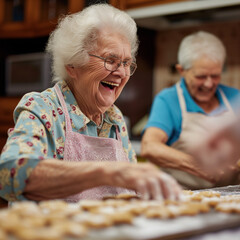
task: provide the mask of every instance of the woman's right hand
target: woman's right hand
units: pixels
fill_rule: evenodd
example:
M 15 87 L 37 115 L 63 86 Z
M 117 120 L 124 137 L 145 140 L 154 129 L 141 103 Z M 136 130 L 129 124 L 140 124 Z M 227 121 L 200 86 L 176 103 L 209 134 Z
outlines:
M 181 188 L 177 181 L 169 175 L 161 171 L 154 165 L 150 163 L 142 163 L 134 164 L 123 162 L 117 162 L 113 164 L 111 163 L 105 163 L 106 174 L 110 177 L 105 180 L 107 180 L 106 185 L 110 185 L 115 186 L 122 187 L 134 190 L 140 195 L 140 197 L 146 200 L 151 199 L 161 200 L 162 199 L 167 199 L 176 200 L 180 198 Z
M 54 159 L 46 159 L 40 162 L 37 166 L 31 173 L 25 188 L 24 190 L 24 194 L 26 198 L 37 201 L 52 199 L 65 198 L 69 196 L 88 189 L 91 188 L 106 185 L 130 189 L 136 191 L 139 196 L 144 199 L 170 199 L 175 200 L 179 198 L 181 193 L 181 188 L 178 184 L 175 179 L 160 170 L 154 165 L 150 163 L 140 163 L 136 164 L 127 162 L 117 162 L 103 161 L 99 162 L 89 161 L 83 162 L 57 161 Z

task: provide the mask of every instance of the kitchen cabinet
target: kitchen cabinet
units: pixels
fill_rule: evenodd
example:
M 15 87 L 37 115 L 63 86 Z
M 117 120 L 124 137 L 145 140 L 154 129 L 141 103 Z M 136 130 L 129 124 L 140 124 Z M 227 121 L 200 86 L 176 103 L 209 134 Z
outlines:
M 7 133 L 8 129 L 14 127 L 13 116 L 13 112 L 20 99 L 19 97 L 0 97 L 0 138 L 0 153 L 6 142 L 7 138 Z
M 0 0 L 0 38 L 19 38 L 34 37 L 45 36 L 49 34 L 55 27 L 57 23 L 60 16 L 65 14 L 78 12 L 95 1 L 81 0 Z M 120 9 L 125 10 L 129 9 L 169 3 L 176 2 L 189 1 L 187 0 L 120 0 L 110 0 L 108 1 L 99 1 L 102 2 L 107 2 L 112 5 Z
M 5 208 L 9 207 L 8 206 L 8 202 L 5 200 L 1 198 L 0 199 L 0 209 Z
M 73 13 L 78 11 L 83 8 L 83 1 L 69 0 L 4 0 L 0 0 L 0 38 L 18 38 L 35 37 L 48 35 L 56 26 L 58 17 L 62 14 Z
M 0 0 L 0 38 L 21 38 L 46 36 L 54 29 L 60 16 L 65 14 L 78 12 L 95 1 L 83 0 Z M 201 1 L 185 0 L 112 0 L 107 1 L 98 1 L 101 2 L 106 2 L 120 9 L 127 11 L 127 13 L 135 19 L 140 27 L 143 21 L 148 25 L 149 18 L 177 14 L 185 12 L 193 12 L 208 9 L 213 9 L 239 5 L 239 0 L 201 0 Z M 158 26 L 162 26 L 155 21 L 154 21 Z

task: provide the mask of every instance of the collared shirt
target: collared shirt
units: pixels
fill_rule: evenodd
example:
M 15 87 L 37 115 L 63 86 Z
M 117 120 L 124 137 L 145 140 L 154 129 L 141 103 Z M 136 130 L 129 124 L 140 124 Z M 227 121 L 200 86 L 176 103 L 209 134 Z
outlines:
M 10 201 L 19 200 L 26 200 L 22 194 L 29 176 L 31 172 L 41 160 L 49 158 L 54 158 L 58 160 L 63 160 L 65 137 L 65 119 L 61 105 L 55 92 L 54 88 L 50 88 L 40 93 L 32 92 L 24 95 L 14 111 L 14 117 L 15 127 L 7 132 L 9 136 L 6 144 L 0 157 L 0 196 Z M 129 140 L 127 129 L 122 113 L 114 104 L 104 113 L 104 122 L 98 136 L 97 125 L 83 114 L 78 106 L 77 102 L 67 84 L 63 82 L 58 84 L 63 94 L 72 124 L 73 131 L 85 135 L 97 137 L 116 138 L 116 127 L 118 127 L 120 134 L 124 151 L 126 152 L 130 162 L 136 162 L 136 155 Z
M 162 129 L 168 136 L 167 145 L 172 145 L 179 138 L 182 128 L 182 116 L 179 102 L 177 94 L 176 85 L 172 86 L 172 87 L 164 89 L 159 93 L 155 97 L 154 101 L 152 105 L 150 115 L 147 124 L 144 129 L 144 130 L 149 127 L 156 127 Z M 219 89 L 223 91 L 233 109 L 237 111 L 239 108 L 236 103 L 239 102 L 240 94 L 240 90 L 220 84 L 218 86 L 216 92 L 216 96 L 218 99 L 220 104 L 218 108 L 213 110 L 211 113 L 206 113 L 194 100 L 188 91 L 186 84 L 184 79 L 182 77 L 180 84 L 183 91 L 183 95 L 185 99 L 187 110 L 189 112 L 195 112 L 204 114 L 209 115 L 215 115 L 227 110 L 222 98 Z

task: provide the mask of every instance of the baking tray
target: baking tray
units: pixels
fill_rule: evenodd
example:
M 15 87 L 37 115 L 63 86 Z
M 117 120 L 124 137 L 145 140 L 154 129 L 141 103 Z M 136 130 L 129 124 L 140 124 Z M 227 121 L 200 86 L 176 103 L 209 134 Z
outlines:
M 227 214 L 223 213 L 211 212 L 212 213 L 202 214 L 191 217 L 189 216 L 179 217 L 175 219 L 160 220 L 156 219 L 147 219 L 143 217 L 139 217 L 135 219 L 132 225 L 124 225 L 111 227 L 104 230 L 94 230 L 90 232 L 87 238 L 83 238 L 85 240 L 89 239 L 120 240 L 172 240 L 199 235 L 205 233 L 219 231 L 225 229 L 240 227 L 240 215 L 234 214 Z
M 84 240 L 130 240 L 171 240 L 184 239 L 190 237 L 196 236 L 207 233 L 220 231 L 225 229 L 240 228 L 240 214 L 230 214 L 218 212 L 213 210 L 208 213 L 199 214 L 195 216 L 184 216 L 171 219 L 148 219 L 144 217 L 136 217 L 134 220 L 132 225 L 121 225 L 108 228 L 101 230 L 92 230 L 89 234 Z M 231 186 L 216 188 L 201 190 L 202 191 L 210 190 L 213 191 L 219 191 L 223 195 L 236 194 L 240 194 L 240 185 L 235 186 Z
M 208 189 L 198 190 L 201 191 L 205 191 L 207 190 L 212 191 L 217 191 L 221 193 L 221 195 L 236 195 L 240 194 L 240 185 L 228 185 L 230 186 L 219 187 Z

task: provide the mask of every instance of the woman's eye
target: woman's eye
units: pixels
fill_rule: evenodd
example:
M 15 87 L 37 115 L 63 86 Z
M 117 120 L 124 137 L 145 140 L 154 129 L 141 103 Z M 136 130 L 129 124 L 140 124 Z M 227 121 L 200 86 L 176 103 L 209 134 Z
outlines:
M 220 75 L 211 75 L 211 78 L 215 80 L 219 79 L 220 77 Z
M 124 68 L 125 67 L 127 67 L 131 65 L 131 62 L 129 61 L 123 61 Z
M 214 80 L 218 80 L 220 77 L 220 75 L 198 75 L 194 77 L 199 80 L 204 80 L 208 78 L 209 77 Z
M 194 77 L 198 78 L 196 79 L 203 80 L 207 78 L 207 76 L 205 75 L 199 75 Z
M 107 58 L 106 61 L 108 64 L 115 64 L 117 60 L 113 58 Z

